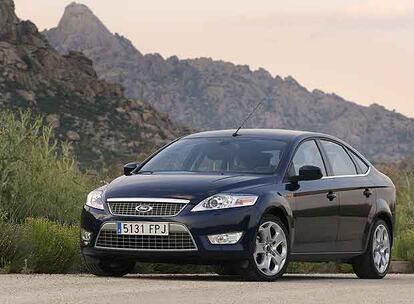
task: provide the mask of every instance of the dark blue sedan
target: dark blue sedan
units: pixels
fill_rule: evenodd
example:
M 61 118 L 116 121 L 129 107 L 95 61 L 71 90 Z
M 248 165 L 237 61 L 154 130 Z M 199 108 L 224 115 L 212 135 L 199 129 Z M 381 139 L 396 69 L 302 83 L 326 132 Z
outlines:
M 290 261 L 334 261 L 350 263 L 359 278 L 382 279 L 389 270 L 394 227 L 396 191 L 393 183 L 356 150 L 337 138 L 324 134 L 282 130 L 243 130 L 235 134 L 230 130 L 199 133 L 184 137 L 164 147 L 141 164 L 131 163 L 124 166 L 124 175 L 90 193 L 82 213 L 81 230 L 81 251 L 88 269 L 96 275 L 121 276 L 131 272 L 136 262 L 164 262 L 214 265 L 217 273 L 225 275 L 240 275 L 249 280 L 275 280 L 283 275 Z

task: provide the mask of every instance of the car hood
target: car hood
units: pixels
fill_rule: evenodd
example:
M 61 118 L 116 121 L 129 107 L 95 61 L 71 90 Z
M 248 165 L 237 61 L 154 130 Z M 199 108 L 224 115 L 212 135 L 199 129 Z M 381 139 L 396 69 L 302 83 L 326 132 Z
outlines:
M 192 200 L 209 196 L 219 192 L 232 191 L 245 191 L 250 188 L 269 183 L 274 180 L 274 176 L 240 175 L 226 175 L 204 174 L 185 173 L 181 174 L 161 173 L 154 174 L 142 174 L 119 177 L 107 186 L 105 193 L 106 198 L 137 197 L 178 198 Z

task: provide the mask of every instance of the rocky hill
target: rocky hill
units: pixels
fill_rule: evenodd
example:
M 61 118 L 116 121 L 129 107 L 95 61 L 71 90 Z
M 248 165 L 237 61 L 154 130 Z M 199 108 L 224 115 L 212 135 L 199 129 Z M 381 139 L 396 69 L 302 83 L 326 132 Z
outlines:
M 263 100 L 263 106 L 247 125 L 253 127 L 288 128 L 326 132 L 340 137 L 354 145 L 372 159 L 384 161 L 397 160 L 414 153 L 414 120 L 374 104 L 368 108 L 348 101 L 334 94 L 327 94 L 319 90 L 309 91 L 291 77 L 282 78 L 278 76 L 274 77 L 264 69 L 253 71 L 247 66 L 242 66 L 206 58 L 179 60 L 176 56 L 165 59 L 157 54 L 142 54 L 125 38 L 117 34 L 112 34 L 86 5 L 72 3 L 67 7 L 61 20 L 57 27 L 44 32 L 51 44 L 64 55 L 73 50 L 82 52 L 93 61 L 99 77 L 113 83 L 120 83 L 125 89 L 128 97 L 147 101 L 160 111 L 169 114 L 171 119 L 198 129 L 234 128 L 259 101 Z M 282 60 L 275 54 L 275 60 Z
M 12 0 L 0 0 L 0 108 L 17 110 L 30 108 L 36 113 L 44 115 L 54 128 L 54 133 L 57 138 L 73 142 L 78 157 L 83 165 L 100 165 L 106 162 L 134 160 L 187 131 L 170 122 L 166 115 L 158 113 L 153 107 L 144 102 L 125 98 L 122 87 L 98 79 L 92 65 L 92 61 L 80 53 L 72 52 L 62 55 L 52 48 L 45 37 L 38 30 L 32 22 L 19 20 L 14 11 L 14 4 Z

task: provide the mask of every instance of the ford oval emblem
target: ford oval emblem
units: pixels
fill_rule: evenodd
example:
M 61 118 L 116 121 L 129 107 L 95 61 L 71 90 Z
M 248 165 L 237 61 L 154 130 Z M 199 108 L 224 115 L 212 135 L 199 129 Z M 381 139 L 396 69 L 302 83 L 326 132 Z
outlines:
M 145 213 L 149 212 L 154 208 L 148 205 L 139 205 L 137 206 L 136 206 L 135 210 L 138 212 Z

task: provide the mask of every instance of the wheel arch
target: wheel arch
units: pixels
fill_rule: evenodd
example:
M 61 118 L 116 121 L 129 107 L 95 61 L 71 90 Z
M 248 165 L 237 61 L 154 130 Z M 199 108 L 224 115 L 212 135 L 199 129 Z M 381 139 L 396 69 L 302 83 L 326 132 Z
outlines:
M 294 242 L 295 234 L 294 232 L 293 217 L 290 209 L 285 208 L 283 205 L 279 204 L 280 205 L 271 205 L 266 208 L 262 214 L 262 216 L 269 214 L 273 215 L 279 218 L 285 226 L 287 230 L 288 234 L 289 243 L 290 249 L 291 249 Z
M 263 196 L 260 203 L 257 207 L 257 211 L 261 218 L 267 214 L 271 214 L 279 218 L 285 226 L 289 235 L 290 245 L 292 246 L 294 239 L 295 232 L 294 227 L 293 213 L 290 204 L 289 200 L 280 192 L 276 191 L 270 191 Z
M 373 228 L 378 219 L 382 220 L 387 224 L 389 229 L 391 233 L 391 246 L 393 246 L 395 233 L 394 230 L 394 221 L 392 213 L 387 204 L 385 208 L 383 204 L 382 207 L 378 208 L 377 206 L 377 211 L 374 216 L 373 216 L 369 226 L 368 235 L 366 235 L 365 248 L 366 251 L 368 247 Z
M 290 229 L 291 227 L 286 210 L 284 210 L 284 208 L 280 206 L 269 206 L 265 211 L 263 215 L 271 214 L 279 218 L 285 226 L 289 233 L 290 233 Z
M 393 245 L 394 241 L 394 227 L 391 215 L 384 211 L 380 211 L 382 212 L 377 213 L 373 222 L 371 229 L 372 231 L 372 228 L 375 222 L 379 219 L 383 220 L 388 226 L 389 230 L 390 228 L 391 238 L 391 246 Z
M 376 206 L 377 204 L 376 212 L 371 225 L 371 231 L 373 226 L 378 219 L 380 219 L 386 222 L 391 233 L 391 245 L 393 244 L 394 230 L 394 223 L 395 221 L 392 209 L 390 205 L 386 200 L 381 198 L 382 199 L 377 199 Z

